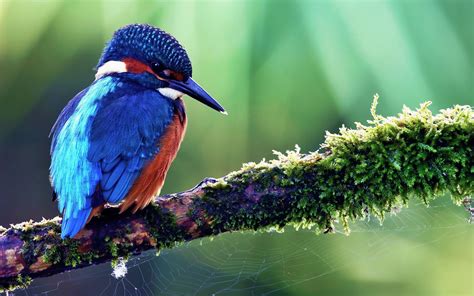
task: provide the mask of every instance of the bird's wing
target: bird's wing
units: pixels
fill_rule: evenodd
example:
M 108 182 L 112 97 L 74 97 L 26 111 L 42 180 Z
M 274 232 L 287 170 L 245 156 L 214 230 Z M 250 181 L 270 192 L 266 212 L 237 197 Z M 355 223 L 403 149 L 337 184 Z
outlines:
M 61 112 L 53 126 L 50 132 L 49 136 L 52 140 L 51 141 L 50 154 L 53 155 L 57 142 L 59 133 L 62 129 L 67 121 L 71 116 L 74 112 L 78 104 L 82 98 L 87 92 L 89 88 L 86 88 L 75 96 L 73 99 L 71 99 Z M 53 187 L 52 201 L 57 201 L 57 194 Z
M 104 202 L 117 203 L 123 200 L 146 164 L 159 152 L 159 140 L 164 135 L 166 127 L 171 123 L 175 109 L 173 101 L 152 90 L 148 90 L 129 95 L 116 99 L 105 105 L 95 117 L 91 127 L 90 144 L 88 155 L 88 160 L 99 165 L 101 173 L 99 185 L 101 194 Z
M 159 152 L 158 143 L 166 128 L 172 122 L 174 107 L 173 101 L 163 96 L 159 92 L 130 85 L 119 84 L 111 79 L 104 78 L 97 81 L 88 89 L 77 95 L 64 109 L 52 130 L 52 150 L 51 181 L 59 199 L 59 210 L 63 213 L 62 237 L 74 237 L 77 232 L 83 228 L 93 208 L 104 202 L 117 203 L 123 199 L 147 162 Z
M 52 131 L 51 159 L 50 176 L 52 185 L 59 200 L 59 210 L 63 214 L 62 233 L 63 237 L 75 233 L 84 226 L 83 219 L 87 220 L 91 210 L 91 203 L 97 184 L 100 179 L 100 169 L 98 165 L 87 160 L 87 155 L 90 144 L 89 140 L 90 126 L 102 100 L 116 95 L 118 83 L 113 78 L 109 77 L 94 82 L 90 87 L 77 95 L 65 108 L 60 115 Z
M 87 88 L 77 94 L 73 99 L 71 99 L 61 112 L 56 121 L 51 129 L 49 136 L 52 138 L 50 152 L 52 155 L 57 143 L 58 136 L 64 125 L 70 117 L 74 112 L 78 104 L 82 98 L 87 92 L 89 88 Z

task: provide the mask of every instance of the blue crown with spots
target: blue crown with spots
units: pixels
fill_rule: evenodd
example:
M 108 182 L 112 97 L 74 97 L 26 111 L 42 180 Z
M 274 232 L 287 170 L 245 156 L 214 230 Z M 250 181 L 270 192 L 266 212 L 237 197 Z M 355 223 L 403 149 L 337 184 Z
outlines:
M 112 38 L 107 44 L 98 63 L 97 68 L 109 61 L 120 61 L 125 58 L 133 58 L 150 65 L 159 63 L 165 68 L 170 69 L 183 74 L 188 77 L 192 77 L 192 66 L 188 56 L 185 50 L 174 37 L 160 29 L 146 24 L 132 24 L 121 28 L 115 32 Z

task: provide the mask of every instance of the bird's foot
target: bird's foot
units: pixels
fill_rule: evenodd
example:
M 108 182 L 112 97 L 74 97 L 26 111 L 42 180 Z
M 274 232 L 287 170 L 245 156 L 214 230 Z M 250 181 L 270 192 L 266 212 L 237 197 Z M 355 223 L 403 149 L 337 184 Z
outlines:
M 192 191 L 193 191 L 202 187 L 208 184 L 213 184 L 218 182 L 218 179 L 210 177 L 206 177 L 208 178 L 204 178 L 201 182 L 191 189 L 189 190 Z
M 192 188 L 188 190 L 168 195 L 169 196 L 180 196 L 185 195 L 198 190 L 199 190 L 203 189 L 201 188 L 208 184 L 213 184 L 219 181 L 215 178 L 208 177 L 202 180 L 202 181 Z M 166 195 L 165 197 L 167 197 Z

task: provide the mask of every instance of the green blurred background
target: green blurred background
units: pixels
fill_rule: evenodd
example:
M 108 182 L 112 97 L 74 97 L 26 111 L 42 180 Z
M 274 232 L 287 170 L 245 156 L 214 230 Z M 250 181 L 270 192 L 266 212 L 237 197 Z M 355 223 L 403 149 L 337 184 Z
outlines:
M 194 78 L 225 106 L 230 115 L 225 117 L 186 97 L 189 119 L 188 131 L 180 152 L 169 173 L 163 193 L 186 190 L 207 176 L 217 177 L 240 167 L 241 163 L 273 157 L 271 151 L 291 149 L 298 143 L 304 151 L 315 151 L 324 139 L 325 130 L 336 131 L 339 126 L 370 119 L 369 107 L 374 93 L 380 93 L 379 113 L 393 116 L 405 105 L 415 108 L 423 101 L 431 100 L 433 112 L 457 104 L 473 104 L 474 8 L 473 1 L 174 1 L 0 1 L 0 197 L 0 225 L 57 215 L 56 205 L 51 202 L 48 178 L 49 156 L 49 130 L 63 106 L 78 92 L 94 80 L 94 69 L 104 44 L 115 30 L 123 25 L 136 22 L 153 24 L 171 33 L 185 46 L 192 60 Z M 382 228 L 376 222 L 355 224 L 357 230 L 349 237 L 342 235 L 316 236 L 309 231 L 288 230 L 283 234 L 227 234 L 212 241 L 194 242 L 156 257 L 148 255 L 131 270 L 126 280 L 111 279 L 109 267 L 99 266 L 60 276 L 37 281 L 30 290 L 19 292 L 30 295 L 47 291 L 47 295 L 113 295 L 117 293 L 136 295 L 168 294 L 173 295 L 249 295 L 253 294 L 292 295 L 473 295 L 474 234 L 472 226 L 466 223 L 463 209 L 451 205 L 448 197 L 428 209 L 416 204 L 398 216 L 390 218 Z

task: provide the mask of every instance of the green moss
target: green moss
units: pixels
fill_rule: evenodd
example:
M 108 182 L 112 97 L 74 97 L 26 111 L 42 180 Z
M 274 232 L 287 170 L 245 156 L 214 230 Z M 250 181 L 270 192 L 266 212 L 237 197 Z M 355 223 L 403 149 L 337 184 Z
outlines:
M 22 275 L 20 274 L 13 280 L 9 282 L 4 284 L 3 282 L 1 286 L 0 287 L 0 293 L 5 293 L 11 291 L 13 291 L 19 289 L 24 289 L 28 287 L 31 283 L 32 281 L 31 277 Z
M 54 245 L 57 240 L 53 237 L 61 230 L 57 219 L 53 219 L 49 220 L 43 219 L 42 221 L 38 222 L 29 221 L 18 224 L 14 226 L 9 230 L 17 233 L 23 242 L 22 250 L 21 251 L 23 255 L 25 262 L 29 265 L 33 263 L 37 260 L 38 255 L 44 252 L 43 245 Z M 56 234 L 52 236 L 48 234 L 50 232 Z M 41 240 L 41 244 L 36 243 L 39 240 Z
M 46 263 L 57 264 L 63 264 L 68 267 L 75 267 L 87 263 L 91 263 L 94 259 L 98 257 L 98 251 L 94 250 L 87 252 L 80 252 L 79 249 L 80 243 L 78 240 L 68 239 L 59 240 L 52 244 L 46 244 L 44 252 L 43 259 Z
M 78 252 L 79 242 L 79 241 L 71 239 L 65 239 L 63 244 L 67 246 L 67 248 L 64 248 L 66 252 L 65 252 L 63 260 L 65 266 L 68 266 L 75 267 L 86 261 L 83 257 L 86 254 Z
M 338 221 L 348 234 L 350 221 L 364 218 L 370 213 L 382 221 L 386 213 L 407 204 L 408 198 L 416 198 L 427 204 L 436 197 L 446 192 L 451 193 L 454 202 L 458 204 L 464 197 L 472 194 L 474 190 L 473 166 L 474 132 L 474 113 L 470 106 L 456 106 L 442 111 L 434 117 L 428 108 L 429 103 L 422 104 L 416 112 L 405 107 L 399 116 L 386 118 L 375 113 L 376 97 L 371 110 L 374 118 L 368 125 L 356 124 L 356 129 L 341 128 L 338 134 L 328 133 L 322 151 L 304 155 L 298 149 L 283 154 L 276 152 L 277 160 L 245 164 L 241 170 L 232 173 L 221 179 L 226 183 L 225 192 L 220 187 L 206 186 L 204 198 L 195 201 L 190 215 L 195 218 L 199 226 L 203 225 L 202 220 L 211 221 L 210 232 L 214 234 L 226 231 L 280 227 L 290 223 L 297 228 L 315 226 L 318 232 L 334 232 L 334 222 Z M 248 195 L 247 190 L 254 193 Z
M 185 233 L 184 230 L 179 227 L 176 222 L 176 217 L 173 213 L 164 212 L 158 205 L 150 204 L 144 211 L 144 216 L 147 222 L 150 227 L 150 233 L 152 237 L 157 243 L 156 248 L 158 250 L 165 248 L 170 248 L 175 246 L 181 243 L 190 238 L 189 234 Z
M 43 256 L 43 258 L 44 262 L 53 264 L 57 264 L 61 262 L 62 258 L 61 253 L 59 246 L 55 245 L 52 245 L 47 248 Z
M 118 259 L 119 255 L 119 250 L 118 246 L 115 242 L 111 241 L 106 241 L 106 246 L 109 254 L 110 254 L 112 258 L 117 259 Z
M 32 281 L 31 277 L 27 276 L 18 275 L 16 279 L 16 281 L 17 287 L 21 288 L 25 288 L 29 286 L 30 285 Z
M 217 182 L 207 184 L 209 185 L 206 186 L 208 186 L 215 189 L 221 189 L 219 190 L 225 189 L 230 187 L 225 180 L 221 178 L 222 179 L 217 179 Z

